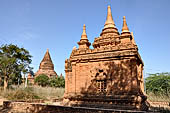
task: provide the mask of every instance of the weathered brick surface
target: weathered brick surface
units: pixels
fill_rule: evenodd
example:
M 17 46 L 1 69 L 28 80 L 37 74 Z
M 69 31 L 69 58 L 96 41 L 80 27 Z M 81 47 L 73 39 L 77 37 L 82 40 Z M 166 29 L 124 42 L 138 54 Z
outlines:
M 127 106 L 132 106 L 136 109 L 147 109 L 146 100 L 147 99 L 144 93 L 143 72 L 143 68 L 144 64 L 138 52 L 138 48 L 134 40 L 133 33 L 130 33 L 126 23 L 125 17 L 123 17 L 123 24 L 122 33 L 120 34 L 117 29 L 111 15 L 111 10 L 108 6 L 108 12 L 107 19 L 105 23 L 104 28 L 101 33 L 99 37 L 95 38 L 93 44 L 93 49 L 89 48 L 90 44 L 91 44 L 88 40 L 86 32 L 85 25 L 83 27 L 83 32 L 80 41 L 78 42 L 79 48 L 74 47 L 71 54 L 69 59 L 66 59 L 65 64 L 65 75 L 66 73 L 64 101 L 65 105 L 74 106 L 72 105 L 83 106 L 93 106 L 92 103 L 97 106 L 101 106 L 102 102 L 111 107 L 116 106 L 118 108 L 117 103 L 122 105 L 126 109 L 132 109 Z M 134 97 L 131 99 L 124 99 L 124 97 Z M 104 101 L 107 100 L 107 102 Z
M 4 104 L 3 109 L 4 109 L 3 111 L 15 113 L 146 113 L 143 111 L 125 110 L 109 109 L 95 108 L 79 107 L 70 107 L 62 106 L 50 105 L 38 104 L 34 104 L 22 102 L 15 102 L 5 101 Z
M 35 76 L 37 76 L 41 74 L 45 74 L 49 77 L 53 76 L 57 76 L 57 74 L 54 70 L 54 65 L 51 59 L 50 54 L 48 48 L 45 54 L 43 59 L 40 64 L 39 69 L 35 74 Z

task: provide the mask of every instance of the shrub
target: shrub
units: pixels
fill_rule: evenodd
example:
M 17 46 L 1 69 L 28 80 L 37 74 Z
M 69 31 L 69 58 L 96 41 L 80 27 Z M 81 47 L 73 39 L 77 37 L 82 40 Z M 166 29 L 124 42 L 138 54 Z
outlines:
M 49 77 L 48 76 L 44 74 L 41 74 L 35 78 L 35 83 L 41 86 L 43 86 L 43 87 L 48 85 L 49 83 L 48 79 L 49 81 Z
M 154 74 L 150 74 L 150 76 L 146 78 L 145 85 L 146 83 L 146 89 L 147 93 L 150 93 L 151 92 L 155 94 L 156 95 L 162 95 L 169 96 L 170 92 L 170 73 L 158 73 Z
M 40 97 L 36 94 L 34 93 L 32 88 L 28 87 L 29 88 L 22 88 L 6 90 L 4 93 L 4 97 L 10 100 L 29 100 L 36 99 L 40 99 Z
M 54 87 L 60 87 L 64 88 L 65 86 L 65 79 L 62 77 L 51 77 L 49 80 L 49 86 Z

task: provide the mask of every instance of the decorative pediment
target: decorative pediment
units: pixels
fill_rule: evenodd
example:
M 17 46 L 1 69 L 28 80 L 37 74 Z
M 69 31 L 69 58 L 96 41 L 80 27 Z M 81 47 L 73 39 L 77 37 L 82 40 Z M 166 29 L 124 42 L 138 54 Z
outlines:
M 107 76 L 105 72 L 104 73 L 103 69 L 99 69 L 97 73 L 96 74 L 95 79 L 98 80 L 106 80 Z

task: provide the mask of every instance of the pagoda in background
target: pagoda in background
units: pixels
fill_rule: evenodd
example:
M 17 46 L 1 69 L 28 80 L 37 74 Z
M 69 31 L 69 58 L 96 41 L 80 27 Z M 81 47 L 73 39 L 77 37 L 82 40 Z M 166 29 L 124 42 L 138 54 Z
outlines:
M 50 78 L 50 77 L 55 76 L 57 77 L 57 74 L 54 70 L 54 65 L 52 61 L 50 55 L 49 50 L 48 48 L 45 54 L 43 59 L 40 64 L 39 69 L 35 74 L 35 78 L 36 77 L 41 74 L 45 74 L 46 75 Z

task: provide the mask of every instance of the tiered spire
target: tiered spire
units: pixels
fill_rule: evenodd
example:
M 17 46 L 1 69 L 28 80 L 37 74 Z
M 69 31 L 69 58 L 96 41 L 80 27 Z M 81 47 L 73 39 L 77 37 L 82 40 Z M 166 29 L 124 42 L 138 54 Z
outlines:
M 49 50 L 48 48 L 45 54 L 43 59 L 40 64 L 40 69 L 49 69 L 53 70 L 54 68 L 54 66 L 50 56 Z
M 88 40 L 87 37 L 86 31 L 86 27 L 84 23 L 83 27 L 83 31 L 81 37 L 81 39 L 85 40 L 83 39 Z
M 127 25 L 125 16 L 123 16 L 123 21 L 122 34 L 125 33 L 131 34 L 130 33 L 129 29 Z
M 107 18 L 105 23 L 104 28 L 115 27 L 115 24 L 112 17 L 111 8 L 112 7 L 108 6 L 107 14 Z
M 39 69 L 35 74 L 35 76 L 37 76 L 41 74 L 44 74 L 48 76 L 49 77 L 53 76 L 57 76 L 57 74 L 54 70 L 54 65 L 50 56 L 49 50 L 48 48 L 45 54 L 43 59 L 40 64 Z
M 44 61 L 48 61 L 52 62 L 49 52 L 49 49 L 47 49 L 47 50 L 42 61 L 43 62 Z
M 89 48 L 89 47 L 91 44 L 88 40 L 86 32 L 86 28 L 85 23 L 83 26 L 83 30 L 80 41 L 79 42 L 78 41 L 79 49 L 85 49 Z
M 112 7 L 108 6 L 107 11 L 107 16 L 106 21 L 104 25 L 104 29 L 102 29 L 102 31 L 100 35 L 100 37 L 96 38 L 95 39 L 93 45 L 94 48 L 100 48 L 104 47 L 108 45 L 112 45 L 116 43 L 112 43 L 116 41 L 114 40 L 120 40 L 118 39 L 120 34 L 119 33 L 117 28 L 116 27 L 112 17 L 111 8 Z

